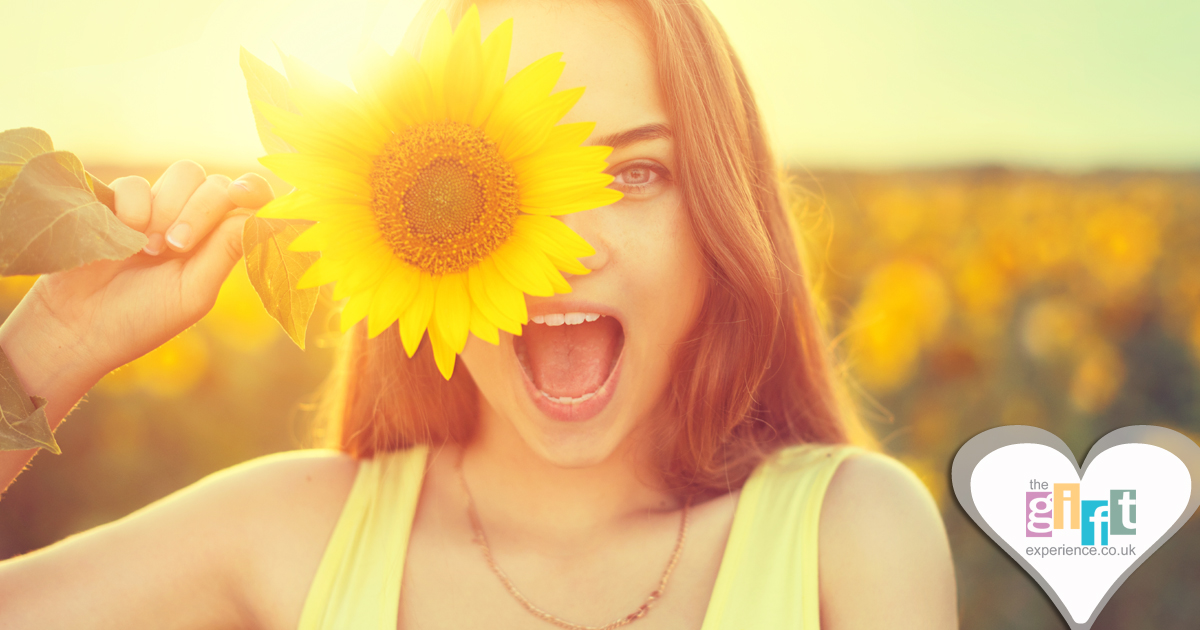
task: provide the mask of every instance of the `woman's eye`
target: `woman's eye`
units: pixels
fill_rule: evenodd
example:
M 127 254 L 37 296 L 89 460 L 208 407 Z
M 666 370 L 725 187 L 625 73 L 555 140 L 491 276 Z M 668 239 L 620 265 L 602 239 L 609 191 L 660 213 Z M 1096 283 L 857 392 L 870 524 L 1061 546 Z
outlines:
M 655 175 L 650 169 L 642 167 L 637 167 L 628 169 L 622 173 L 623 177 L 624 183 L 628 185 L 643 185 L 651 182 Z
M 666 170 L 659 166 L 647 163 L 635 163 L 623 167 L 614 174 L 614 181 L 610 186 L 628 194 L 636 194 L 649 192 L 667 181 Z

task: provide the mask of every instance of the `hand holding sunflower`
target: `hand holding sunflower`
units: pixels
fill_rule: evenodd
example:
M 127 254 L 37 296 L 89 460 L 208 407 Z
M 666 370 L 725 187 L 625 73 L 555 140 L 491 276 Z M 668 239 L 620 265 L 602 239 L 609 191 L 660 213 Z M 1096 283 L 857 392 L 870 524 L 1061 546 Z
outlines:
M 500 25 L 482 42 L 478 12 L 473 5 L 453 31 L 445 11 L 436 16 L 417 59 L 402 49 L 390 56 L 377 47 L 364 49 L 352 70 L 357 93 L 285 55 L 292 112 L 257 100 L 254 109 L 295 152 L 276 152 L 260 161 L 297 189 L 260 210 L 259 217 L 316 221 L 290 243 L 291 251 L 320 251 L 320 257 L 298 280 L 300 289 L 335 282 L 334 299 L 348 298 L 340 318 L 343 332 L 366 317 L 369 336 L 375 337 L 396 322 L 407 354 L 412 357 L 427 329 L 440 373 L 448 380 L 469 333 L 498 344 L 500 329 L 518 335 L 527 319 L 524 294 L 547 296 L 572 290 L 560 272 L 588 274 L 578 259 L 595 251 L 556 216 L 608 205 L 620 199 L 622 193 L 606 188 L 613 178 L 604 172 L 611 147 L 581 146 L 593 130 L 594 123 L 557 124 L 583 94 L 583 87 L 551 93 L 565 66 L 557 53 L 536 61 L 506 81 L 512 34 L 512 20 Z

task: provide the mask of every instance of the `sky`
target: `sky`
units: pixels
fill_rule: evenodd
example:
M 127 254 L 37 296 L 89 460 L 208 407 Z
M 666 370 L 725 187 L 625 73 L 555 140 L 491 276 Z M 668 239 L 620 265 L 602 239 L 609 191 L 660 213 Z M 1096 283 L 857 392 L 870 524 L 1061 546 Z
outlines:
M 709 0 L 746 65 L 778 154 L 790 165 L 808 168 L 888 169 L 990 165 L 1081 171 L 1103 168 L 1200 169 L 1200 2 L 1185 0 L 1138 2 L 1099 0 L 1007 0 L 1000 2 L 949 0 Z M 186 158 L 224 164 L 249 164 L 261 154 L 238 61 L 239 46 L 280 68 L 275 45 L 348 84 L 350 57 L 366 37 L 394 49 L 418 7 L 416 0 L 112 0 L 101 3 L 72 0 L 0 0 L 0 113 L 0 129 L 33 126 L 49 131 L 58 148 L 72 151 L 88 162 L 155 164 Z

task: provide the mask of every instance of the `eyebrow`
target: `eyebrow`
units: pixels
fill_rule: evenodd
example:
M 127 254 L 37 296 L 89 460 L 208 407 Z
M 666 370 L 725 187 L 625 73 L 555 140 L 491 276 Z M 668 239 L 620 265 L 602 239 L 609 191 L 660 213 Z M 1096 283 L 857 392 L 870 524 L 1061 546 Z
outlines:
M 671 139 L 673 135 L 669 127 L 665 124 L 655 123 L 596 138 L 590 145 L 610 146 L 615 149 L 641 142 L 659 139 Z

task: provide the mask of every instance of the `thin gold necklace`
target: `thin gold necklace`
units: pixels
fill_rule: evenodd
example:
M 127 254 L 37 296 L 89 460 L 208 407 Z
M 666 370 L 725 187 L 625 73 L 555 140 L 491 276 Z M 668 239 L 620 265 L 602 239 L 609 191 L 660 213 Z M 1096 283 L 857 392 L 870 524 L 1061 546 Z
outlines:
M 675 547 L 670 560 L 660 579 L 658 586 L 635 611 L 617 620 L 602 626 L 588 626 L 575 624 L 559 618 L 537 607 L 520 592 L 495 561 L 462 468 L 462 451 L 457 466 L 460 480 L 468 500 L 468 516 L 474 532 L 474 542 L 479 545 L 487 563 L 503 584 L 508 592 L 530 613 L 539 619 L 569 630 L 610 630 L 627 625 L 647 615 L 653 603 L 662 596 L 672 572 L 678 562 L 686 536 L 690 499 L 684 503 L 680 527 Z

